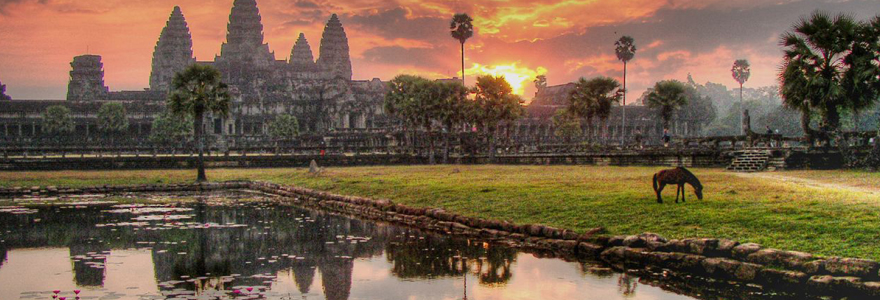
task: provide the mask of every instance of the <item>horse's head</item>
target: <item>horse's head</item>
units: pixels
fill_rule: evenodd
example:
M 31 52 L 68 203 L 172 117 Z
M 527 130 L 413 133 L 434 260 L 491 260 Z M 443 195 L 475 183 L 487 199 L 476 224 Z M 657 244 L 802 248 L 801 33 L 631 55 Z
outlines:
M 698 199 L 701 200 L 703 199 L 702 186 L 698 186 L 700 187 L 695 187 L 695 193 Z

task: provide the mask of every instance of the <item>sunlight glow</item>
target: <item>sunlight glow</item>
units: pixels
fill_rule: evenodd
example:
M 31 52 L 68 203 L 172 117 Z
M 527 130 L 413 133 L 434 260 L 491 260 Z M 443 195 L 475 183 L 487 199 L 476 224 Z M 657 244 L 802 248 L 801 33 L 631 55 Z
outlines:
M 524 96 L 525 88 L 528 84 L 531 84 L 538 75 L 546 74 L 547 70 L 546 68 L 540 66 L 535 69 L 531 69 L 517 66 L 518 62 L 504 65 L 487 66 L 479 64 L 475 64 L 470 68 L 465 70 L 465 74 L 469 76 L 482 75 L 504 76 L 506 80 L 511 86 L 515 94 Z

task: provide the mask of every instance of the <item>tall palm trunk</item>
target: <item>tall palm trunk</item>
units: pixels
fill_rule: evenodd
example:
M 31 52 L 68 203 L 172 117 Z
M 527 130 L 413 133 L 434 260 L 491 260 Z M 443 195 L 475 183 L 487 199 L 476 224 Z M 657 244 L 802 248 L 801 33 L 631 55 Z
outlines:
M 462 77 L 462 84 L 465 85 L 465 46 L 464 48 L 465 43 L 463 41 L 461 44 L 461 57 Z
M 801 113 L 801 121 L 800 119 L 802 129 L 804 132 L 804 136 L 807 140 L 810 146 L 812 147 L 814 142 L 814 133 L 810 127 L 811 119 L 810 113 L 806 110 L 802 110 Z
M 427 126 L 427 135 L 429 142 L 429 163 L 430 165 L 434 165 L 436 164 L 435 157 L 435 143 L 433 133 L 431 125 Z
M 452 133 L 452 125 L 453 124 L 449 123 L 445 125 L 447 129 L 444 137 L 444 147 L 443 160 L 443 164 L 448 164 L 450 143 L 450 136 Z
M 624 65 L 623 88 L 623 105 L 621 106 L 622 114 L 622 125 L 620 134 L 621 136 L 621 145 L 624 145 L 626 140 L 625 133 L 626 135 L 626 92 L 627 94 L 626 86 L 627 64 L 624 60 Z
M 743 85 L 741 82 L 740 87 L 740 113 L 739 111 L 740 120 L 739 124 L 740 130 L 740 135 L 745 135 L 745 128 L 741 125 L 743 125 L 743 114 L 744 110 L 743 103 Z
M 497 128 L 497 126 L 491 126 L 488 131 L 489 137 L 489 162 L 491 163 L 495 163 L 496 150 L 495 139 L 496 139 L 495 135 Z
M 198 171 L 197 182 L 203 182 L 207 181 L 204 164 L 203 154 L 204 152 L 204 130 L 203 126 L 204 120 L 204 112 L 198 112 L 195 114 L 194 127 L 194 131 L 196 136 L 197 144 L 198 155 L 197 160 L 197 165 Z

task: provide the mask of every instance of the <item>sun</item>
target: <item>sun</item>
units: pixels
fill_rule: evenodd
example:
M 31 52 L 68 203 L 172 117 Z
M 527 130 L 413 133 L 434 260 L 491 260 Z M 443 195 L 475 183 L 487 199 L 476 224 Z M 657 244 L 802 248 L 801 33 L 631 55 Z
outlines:
M 532 83 L 537 76 L 545 74 L 548 70 L 543 67 L 538 67 L 535 69 L 531 69 L 517 66 L 518 62 L 500 65 L 488 66 L 479 64 L 475 64 L 470 68 L 465 70 L 465 74 L 470 76 L 477 75 L 481 75 L 504 76 L 505 80 L 510 84 L 513 89 L 513 92 L 518 95 L 524 95 L 526 85 Z

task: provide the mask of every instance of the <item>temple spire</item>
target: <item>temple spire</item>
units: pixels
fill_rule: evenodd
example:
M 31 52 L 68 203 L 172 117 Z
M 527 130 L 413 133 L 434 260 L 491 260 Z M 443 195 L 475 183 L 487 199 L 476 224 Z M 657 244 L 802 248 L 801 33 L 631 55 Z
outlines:
M 186 21 L 180 7 L 175 6 L 166 24 L 161 33 L 154 50 L 152 64 L 152 70 L 150 80 L 150 89 L 156 91 L 169 91 L 173 76 L 195 62 L 193 57 L 192 42 L 192 38 Z
M 231 12 L 227 29 L 227 41 L 222 45 L 221 50 L 220 61 L 233 61 L 237 62 L 250 63 L 261 66 L 266 65 L 275 60 L 274 55 L 269 49 L 268 44 L 264 44 L 263 27 L 261 20 L 261 16 L 255 0 L 235 0 Z
M 333 14 L 325 27 L 321 41 L 319 57 L 317 64 L 320 70 L 329 78 L 341 78 L 351 80 L 352 76 L 352 70 L 349 49 L 348 40 L 341 22 L 336 14 Z
M 296 71 L 304 72 L 315 71 L 317 68 L 310 46 L 304 34 L 301 32 L 291 52 L 290 63 Z
M 68 91 L 67 100 L 75 101 L 92 100 L 97 100 L 106 98 L 109 93 L 109 88 L 105 86 L 103 65 L 101 56 L 95 55 L 84 55 L 75 57 L 71 63 L 70 80 L 68 86 Z
M 6 85 L 0 83 L 0 100 L 11 100 L 11 97 L 7 95 L 6 94 Z

